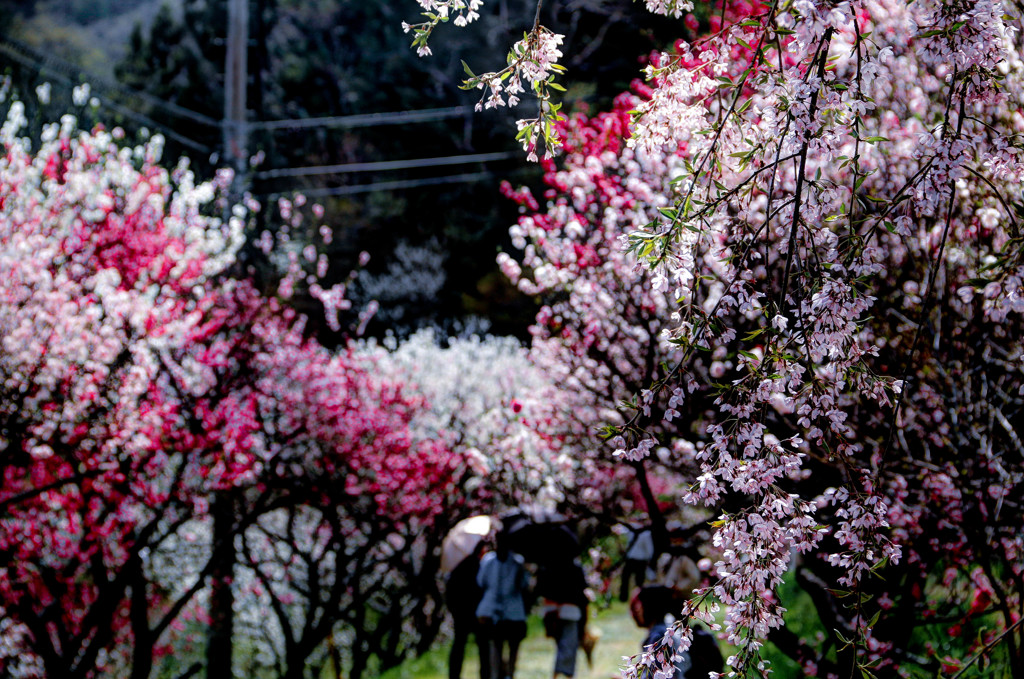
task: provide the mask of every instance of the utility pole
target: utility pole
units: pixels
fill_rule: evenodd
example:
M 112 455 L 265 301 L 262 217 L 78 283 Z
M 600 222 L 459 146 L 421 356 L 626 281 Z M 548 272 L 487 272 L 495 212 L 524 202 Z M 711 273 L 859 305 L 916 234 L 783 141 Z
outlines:
M 249 0 L 228 0 L 228 18 L 225 66 L 225 86 L 223 132 L 225 156 L 235 173 L 231 194 L 231 203 L 236 202 L 248 188 L 248 128 L 246 98 L 248 76 Z
M 235 540 L 237 528 L 235 493 L 228 489 L 214 492 L 211 502 L 212 526 L 212 542 L 209 611 L 210 625 L 206 651 L 207 659 L 206 676 L 217 679 L 233 677 L 232 651 L 233 647 L 234 598 L 233 583 L 236 560 Z M 229 219 L 232 206 L 240 201 L 248 187 L 247 117 L 246 98 L 248 74 L 247 56 L 249 37 L 249 0 L 228 0 L 227 31 L 224 82 L 224 109 L 223 132 L 225 157 L 235 173 L 229 192 L 225 220 Z

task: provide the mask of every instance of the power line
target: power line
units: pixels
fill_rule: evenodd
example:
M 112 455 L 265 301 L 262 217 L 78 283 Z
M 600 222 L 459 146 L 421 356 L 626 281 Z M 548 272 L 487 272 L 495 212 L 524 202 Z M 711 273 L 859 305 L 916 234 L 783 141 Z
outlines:
M 113 101 L 109 95 L 113 93 L 137 99 L 175 115 L 206 126 L 224 128 L 224 122 L 159 98 L 146 92 L 124 87 L 52 55 L 44 55 L 8 36 L 0 36 L 0 52 L 21 64 L 67 85 L 87 82 L 101 105 L 139 124 L 161 130 L 164 135 L 185 147 L 204 153 L 213 152 L 211 147 L 187 137 L 142 113 Z M 296 119 L 275 120 L 250 123 L 248 127 L 269 130 L 294 130 L 321 127 L 355 128 L 425 122 L 465 116 L 473 110 L 467 106 Z M 408 160 L 371 162 L 270 170 L 256 173 L 257 178 L 266 179 L 410 169 L 496 161 L 514 157 L 510 152 L 497 152 Z M 484 172 L 447 177 L 393 181 L 306 191 L 306 195 L 340 195 L 379 190 L 392 190 L 460 181 L 475 181 L 488 175 Z
M 52 55 L 42 55 L 25 44 L 4 35 L 0 40 L 0 50 L 24 64 L 32 67 L 41 72 L 45 69 L 53 73 L 60 72 L 77 76 L 92 87 L 108 93 L 115 92 L 125 96 L 138 99 L 176 115 L 210 127 L 221 127 L 221 122 L 211 117 L 162 99 L 145 91 L 132 89 L 106 79 Z M 25 64 L 25 58 L 31 60 L 31 64 Z
M 42 67 L 77 76 L 93 88 L 136 98 L 146 103 L 163 109 L 177 116 L 211 127 L 220 127 L 223 122 L 206 115 L 160 98 L 142 90 L 137 90 L 109 80 L 55 56 L 41 54 L 29 46 L 8 36 L 1 36 L 0 41 L 0 50 L 11 56 L 31 59 L 38 70 Z M 472 111 L 472 107 L 465 106 L 404 111 L 263 121 L 251 122 L 249 128 L 272 130 L 289 130 L 316 127 L 334 127 L 351 128 L 424 122 L 464 116 Z
M 143 114 L 109 100 L 98 94 L 97 99 L 103 107 L 120 114 L 142 125 L 151 127 L 161 130 L 166 137 L 175 141 L 184 146 L 207 154 L 213 151 L 210 147 L 182 135 Z M 12 49 L 5 43 L 0 40 L 0 50 L 10 58 L 25 66 L 32 68 L 42 75 L 46 74 L 62 82 L 66 85 L 73 85 L 77 83 L 60 70 L 49 65 L 35 60 Z
M 260 179 L 270 179 L 286 177 L 297 177 L 330 174 L 340 174 L 408 169 L 465 164 L 477 162 L 488 162 L 512 158 L 514 154 L 507 152 L 493 152 L 453 156 L 391 161 L 386 161 L 355 163 L 270 170 L 256 173 L 256 177 Z
M 336 116 L 254 122 L 250 126 L 257 129 L 273 130 L 286 129 L 300 129 L 312 127 L 338 127 L 349 128 L 401 124 L 430 121 L 463 116 L 472 111 L 471 107 L 465 106 L 393 112 L 387 112 L 341 116 Z
M 470 183 L 489 178 L 491 174 L 487 172 L 477 172 L 437 177 L 407 180 L 397 180 L 345 186 L 303 190 L 299 189 L 284 193 L 263 194 L 268 198 L 273 199 L 289 194 L 301 194 L 309 198 L 331 196 L 348 195 L 368 192 L 398 190 L 453 183 Z

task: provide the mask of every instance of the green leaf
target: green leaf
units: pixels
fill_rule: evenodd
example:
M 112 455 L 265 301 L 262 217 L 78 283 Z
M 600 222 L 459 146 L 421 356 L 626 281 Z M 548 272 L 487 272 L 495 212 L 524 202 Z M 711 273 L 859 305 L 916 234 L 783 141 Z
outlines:
M 868 623 L 868 628 L 874 628 L 878 621 L 881 615 L 882 611 L 880 608 L 874 615 Z
M 740 340 L 744 342 L 750 341 L 758 337 L 764 332 L 764 328 L 758 328 L 747 335 Z
M 462 59 L 462 64 L 466 73 L 472 78 L 476 78 L 475 74 L 472 71 L 468 64 L 463 60 Z

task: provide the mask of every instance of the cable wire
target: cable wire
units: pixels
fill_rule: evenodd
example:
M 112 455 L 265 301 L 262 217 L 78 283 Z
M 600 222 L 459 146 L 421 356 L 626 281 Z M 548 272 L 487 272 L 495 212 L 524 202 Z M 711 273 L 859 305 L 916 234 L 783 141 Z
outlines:
M 471 183 L 492 177 L 491 173 L 485 172 L 479 172 L 428 178 L 408 180 L 397 180 L 345 186 L 303 190 L 299 189 L 282 193 L 262 194 L 271 200 L 287 195 L 301 194 L 309 198 L 318 197 L 348 195 L 369 192 L 399 190 L 454 183 Z
M 52 55 L 43 55 L 23 43 L 3 35 L 0 39 L 0 50 L 14 58 L 28 59 L 32 61 L 30 65 L 40 71 L 45 68 L 53 72 L 57 71 L 76 76 L 89 85 L 91 89 L 106 90 L 108 94 L 114 92 L 138 99 L 176 115 L 210 127 L 220 127 L 220 121 L 208 116 L 165 100 L 142 90 L 137 90 L 106 79 Z
M 140 124 L 160 130 L 167 137 L 188 148 L 204 153 L 209 153 L 213 150 L 208 146 L 180 134 L 169 127 L 157 122 L 143 114 L 109 100 L 105 96 L 94 94 L 101 106 L 120 114 Z M 76 85 L 76 81 L 52 66 L 34 60 L 15 50 L 10 50 L 5 43 L 0 42 L 0 51 L 19 63 L 35 70 L 41 74 L 52 77 L 62 82 L 66 85 Z
M 463 116 L 473 111 L 468 105 L 443 108 L 337 116 L 264 121 L 251 123 L 250 127 L 255 129 L 276 130 L 286 129 L 290 130 L 314 127 L 336 127 L 349 128 L 388 125 L 422 122 Z
M 391 161 L 367 162 L 270 170 L 255 173 L 257 179 L 270 179 L 286 177 L 297 177 L 330 174 L 341 174 L 409 169 L 495 161 L 508 159 L 515 156 L 509 152 L 493 152 L 453 156 Z

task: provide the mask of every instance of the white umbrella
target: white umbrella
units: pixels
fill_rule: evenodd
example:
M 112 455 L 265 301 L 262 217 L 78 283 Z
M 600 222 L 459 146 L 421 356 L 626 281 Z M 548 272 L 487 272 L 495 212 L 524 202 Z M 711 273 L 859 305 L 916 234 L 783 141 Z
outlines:
M 474 552 L 480 542 L 499 529 L 500 521 L 494 517 L 486 515 L 477 515 L 458 522 L 445 537 L 442 544 L 442 555 L 440 568 L 443 573 L 449 573 L 462 561 Z

